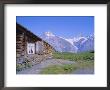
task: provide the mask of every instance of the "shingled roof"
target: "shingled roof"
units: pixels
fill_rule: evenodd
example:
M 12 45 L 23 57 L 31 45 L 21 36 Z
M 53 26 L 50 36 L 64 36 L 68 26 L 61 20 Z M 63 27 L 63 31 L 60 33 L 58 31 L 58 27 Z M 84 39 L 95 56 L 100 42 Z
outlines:
M 39 39 L 39 40 L 43 41 L 48 44 L 48 43 L 39 37 L 37 36 L 29 30 L 21 25 L 17 23 L 16 24 L 16 28 L 17 32 L 18 30 L 25 33 L 26 35 L 31 37 L 37 40 Z M 50 43 L 49 45 L 51 46 Z
M 18 30 L 23 32 L 28 36 L 32 37 L 36 39 L 43 40 L 41 38 L 37 36 L 29 30 L 21 25 L 17 23 L 16 24 L 16 30 Z

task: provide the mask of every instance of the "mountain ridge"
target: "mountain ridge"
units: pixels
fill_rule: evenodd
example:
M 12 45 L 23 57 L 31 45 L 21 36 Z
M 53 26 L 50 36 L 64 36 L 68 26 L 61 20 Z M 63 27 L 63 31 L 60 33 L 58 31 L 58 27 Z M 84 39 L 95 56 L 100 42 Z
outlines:
M 92 35 L 86 37 L 80 36 L 82 37 L 67 38 L 69 39 L 58 36 L 55 35 L 51 32 L 46 32 L 44 33 L 40 36 L 40 37 L 51 45 L 56 51 L 61 52 L 69 52 L 76 53 L 81 52 L 94 50 L 94 36 Z

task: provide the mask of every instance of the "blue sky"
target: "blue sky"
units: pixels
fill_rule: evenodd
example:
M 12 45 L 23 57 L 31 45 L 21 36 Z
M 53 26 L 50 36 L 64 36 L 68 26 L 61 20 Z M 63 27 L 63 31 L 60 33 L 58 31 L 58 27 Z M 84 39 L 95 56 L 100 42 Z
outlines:
M 28 29 L 32 32 L 37 35 L 39 35 L 43 34 L 43 33 L 48 31 L 51 32 L 56 35 L 59 36 L 67 38 L 70 38 L 78 36 L 81 34 L 83 36 L 87 36 L 93 34 L 94 34 L 94 16 L 17 16 L 16 19 L 17 23 L 21 24 L 22 25 Z

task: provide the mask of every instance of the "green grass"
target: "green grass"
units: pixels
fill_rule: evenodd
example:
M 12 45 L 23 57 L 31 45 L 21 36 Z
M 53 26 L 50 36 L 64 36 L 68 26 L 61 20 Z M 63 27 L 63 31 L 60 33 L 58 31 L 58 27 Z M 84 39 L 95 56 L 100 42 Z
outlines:
M 55 52 L 57 53 L 53 53 L 53 58 L 57 59 L 61 59 L 74 61 L 77 63 L 73 64 L 60 66 L 56 65 L 52 66 L 50 66 L 46 68 L 41 71 L 42 74 L 63 74 L 70 73 L 76 70 L 76 69 L 87 68 L 94 67 L 94 53 L 88 52 L 80 53 L 76 54 L 72 53 L 61 53 Z
M 90 61 L 82 62 L 81 61 L 75 64 L 72 64 L 60 66 L 58 65 L 50 66 L 46 68 L 41 71 L 41 74 L 67 74 L 73 72 L 78 69 L 85 68 L 89 68 L 94 66 L 94 65 L 93 61 Z
M 40 72 L 43 74 L 65 74 L 71 72 L 73 70 L 77 69 L 76 65 L 73 66 L 72 63 L 71 65 L 67 65 L 59 66 L 58 65 L 50 66 L 42 70 L 44 71 Z
M 77 53 L 65 53 L 67 52 L 61 53 L 56 52 L 54 53 L 53 54 L 53 58 L 58 59 L 70 60 L 74 61 L 73 60 L 75 61 L 82 60 L 94 60 L 94 53 L 89 52 Z

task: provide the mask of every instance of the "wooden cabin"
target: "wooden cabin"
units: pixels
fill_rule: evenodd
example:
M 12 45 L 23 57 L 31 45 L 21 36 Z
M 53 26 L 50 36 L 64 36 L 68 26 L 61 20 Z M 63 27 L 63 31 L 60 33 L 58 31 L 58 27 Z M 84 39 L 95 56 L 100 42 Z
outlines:
M 33 64 L 35 64 L 39 63 L 43 60 L 48 59 L 46 58 L 50 58 L 52 57 L 52 53 L 54 50 L 52 46 L 37 36 L 30 31 L 25 28 L 19 24 L 17 22 L 16 24 L 16 52 L 17 64 L 21 63 L 19 64 L 21 64 L 25 61 L 27 60 Z

